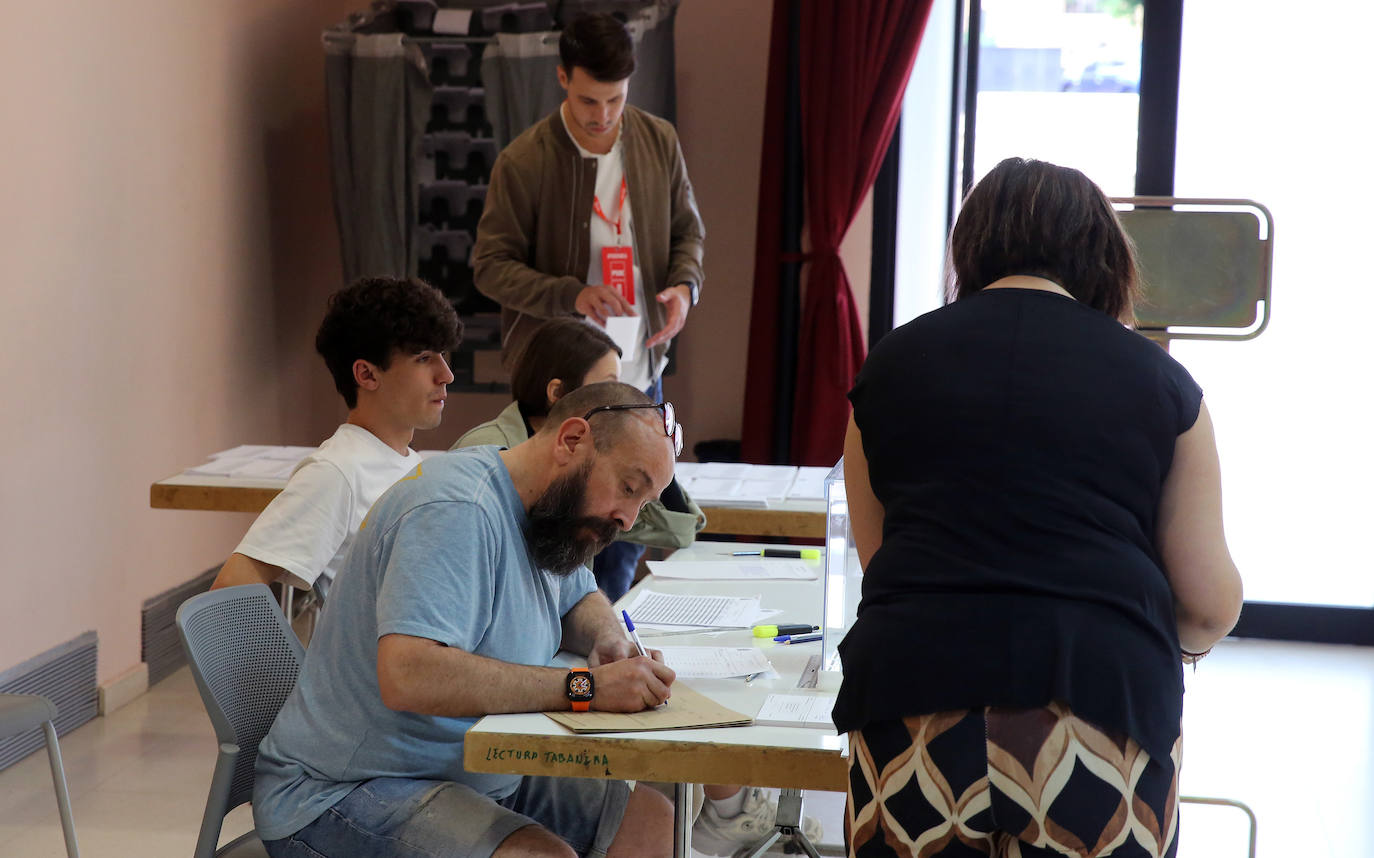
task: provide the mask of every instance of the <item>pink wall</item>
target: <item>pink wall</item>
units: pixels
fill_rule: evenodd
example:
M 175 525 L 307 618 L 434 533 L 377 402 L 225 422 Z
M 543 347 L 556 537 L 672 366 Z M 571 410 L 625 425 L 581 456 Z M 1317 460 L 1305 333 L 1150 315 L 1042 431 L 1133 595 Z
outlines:
M 223 559 L 251 519 L 247 516 L 149 509 L 148 484 L 242 440 L 314 443 L 339 415 L 336 399 L 299 332 L 317 321 L 318 306 L 340 276 L 328 193 L 319 32 L 355 4 L 341 0 L 208 0 L 176 4 L 143 0 L 115 4 L 82 0 L 64 5 L 20 4 L 8 9 L 6 29 L 17 36 L 0 55 L 5 141 L 0 167 L 0 282 L 6 310 L 0 317 L 0 351 L 11 370 L 0 427 L 0 569 L 0 670 L 92 628 L 99 635 L 102 682 L 139 662 L 139 612 L 142 601 Z
M 324 300 L 340 278 L 329 187 L 320 31 L 362 4 L 355 0 L 207 0 L 178 4 L 139 0 L 116 4 L 79 0 L 60 8 L 30 3 L 13 8 L 5 27 L 24 37 L 0 55 L 0 114 L 6 117 L 0 203 L 0 355 L 11 370 L 0 429 L 0 671 L 92 628 L 100 635 L 99 680 L 115 677 L 139 662 L 139 609 L 144 600 L 223 560 L 252 519 L 248 515 L 151 510 L 148 484 L 239 442 L 316 444 L 344 414 L 311 345 Z M 679 129 L 708 232 L 706 290 L 681 343 L 682 372 L 667 383 L 693 439 L 740 436 L 770 3 L 689 0 L 678 13 Z M 416 437 L 417 448 L 446 447 L 462 430 L 500 410 L 502 396 L 453 396 L 444 428 Z M 850 236 L 849 271 L 867 289 L 867 229 Z

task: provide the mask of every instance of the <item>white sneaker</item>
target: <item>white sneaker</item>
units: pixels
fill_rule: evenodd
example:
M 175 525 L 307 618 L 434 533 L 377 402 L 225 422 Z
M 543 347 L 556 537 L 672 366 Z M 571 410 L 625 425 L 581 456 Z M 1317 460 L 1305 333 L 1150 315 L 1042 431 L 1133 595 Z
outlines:
M 762 788 L 746 786 L 742 812 L 729 818 L 720 816 L 711 802 L 706 801 L 693 827 L 692 848 L 706 855 L 729 856 L 756 846 L 774 831 L 777 809 L 777 803 L 769 799 Z M 805 815 L 802 821 L 803 834 L 814 844 L 818 842 L 823 828 L 817 820 Z

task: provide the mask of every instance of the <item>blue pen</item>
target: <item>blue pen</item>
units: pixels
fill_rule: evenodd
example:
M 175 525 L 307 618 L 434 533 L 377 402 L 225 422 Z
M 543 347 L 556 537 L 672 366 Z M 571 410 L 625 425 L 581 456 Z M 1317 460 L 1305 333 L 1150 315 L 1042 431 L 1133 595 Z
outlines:
M 787 645 L 804 643 L 818 641 L 822 640 L 822 634 L 816 634 L 812 635 L 792 636 L 780 636 L 774 639 L 777 642 Z
M 622 616 L 625 622 L 628 632 L 638 651 L 639 655 L 647 657 L 647 653 L 638 634 L 632 621 L 629 616 L 627 611 L 622 610 Z

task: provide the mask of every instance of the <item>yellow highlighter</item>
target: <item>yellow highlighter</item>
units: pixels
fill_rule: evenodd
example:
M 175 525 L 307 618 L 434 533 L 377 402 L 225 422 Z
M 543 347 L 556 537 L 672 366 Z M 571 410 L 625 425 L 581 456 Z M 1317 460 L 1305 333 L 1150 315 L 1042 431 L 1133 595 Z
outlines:
M 768 558 L 809 559 L 819 560 L 822 556 L 819 548 L 802 548 L 800 549 L 771 549 L 736 551 L 729 552 L 731 556 L 760 556 Z
M 799 624 L 783 625 L 761 625 L 753 627 L 753 636 L 760 638 L 773 638 L 785 635 L 803 635 L 820 630 L 819 626 Z

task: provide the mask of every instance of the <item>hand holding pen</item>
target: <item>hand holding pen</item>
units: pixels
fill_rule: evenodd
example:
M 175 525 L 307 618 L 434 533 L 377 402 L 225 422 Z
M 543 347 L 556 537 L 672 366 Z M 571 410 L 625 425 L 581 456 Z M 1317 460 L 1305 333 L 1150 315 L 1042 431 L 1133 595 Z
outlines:
M 622 610 L 622 616 L 631 639 L 635 646 L 640 656 L 648 657 L 648 653 L 645 648 L 627 611 Z
M 665 687 L 670 686 L 675 674 L 663 662 L 662 652 L 658 651 L 648 651 L 644 647 L 633 622 L 626 611 L 622 610 L 622 617 L 625 623 L 627 631 L 639 655 L 658 662 L 655 671 L 661 670 L 667 672 L 667 679 Z M 667 697 L 671 695 L 670 691 L 666 694 L 661 696 L 655 695 L 657 706 L 667 705 Z M 648 703 L 652 708 L 655 703 Z

